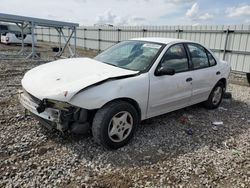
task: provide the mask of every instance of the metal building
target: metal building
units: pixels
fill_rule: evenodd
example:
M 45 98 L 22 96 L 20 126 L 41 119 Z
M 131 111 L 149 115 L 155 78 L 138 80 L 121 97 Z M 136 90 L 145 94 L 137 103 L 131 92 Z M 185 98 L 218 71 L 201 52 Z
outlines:
M 34 31 L 37 26 L 38 26 L 55 29 L 58 33 L 59 38 L 58 42 L 59 46 L 59 51 L 56 56 L 60 57 L 64 52 L 66 47 L 67 48 L 68 47 L 71 57 L 75 57 L 76 55 L 76 29 L 79 25 L 80 24 L 67 22 L 58 21 L 29 17 L 14 15 L 0 13 L 0 21 L 3 22 L 14 23 L 20 28 L 21 32 L 22 43 L 22 47 L 19 53 L 19 54 L 23 54 L 24 50 L 24 30 L 27 26 L 31 28 L 32 42 L 32 49 L 31 53 L 25 58 L 36 58 L 37 54 L 35 48 L 35 41 L 34 43 L 35 35 Z M 73 50 L 69 44 L 70 40 L 74 35 L 74 39 Z M 68 29 L 70 32 L 70 34 L 65 35 L 63 29 Z M 62 39 L 64 40 L 62 43 Z

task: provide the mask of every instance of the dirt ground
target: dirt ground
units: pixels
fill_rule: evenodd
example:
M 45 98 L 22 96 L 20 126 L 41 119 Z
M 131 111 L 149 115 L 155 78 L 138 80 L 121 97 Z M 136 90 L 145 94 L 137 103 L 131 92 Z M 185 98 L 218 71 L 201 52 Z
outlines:
M 47 130 L 39 125 L 37 121 L 31 116 L 24 116 L 24 108 L 18 103 L 17 92 L 21 87 L 21 80 L 25 72 L 34 67 L 53 60 L 51 48 L 46 44 L 40 43 L 38 50 L 44 60 L 26 60 L 17 56 L 13 58 L 13 54 L 17 54 L 20 47 L 14 46 L 8 46 L 0 44 L 0 187 L 134 187 L 250 187 L 250 88 L 246 83 L 242 85 L 230 84 L 228 89 L 233 95 L 233 99 L 224 99 L 220 107 L 215 110 L 206 110 L 200 104 L 144 121 L 139 127 L 137 133 L 131 143 L 126 146 L 115 151 L 106 150 L 94 143 L 91 133 L 82 137 L 71 134 Z M 78 49 L 79 56 L 93 57 L 97 52 L 94 51 Z M 215 127 L 211 124 L 216 121 L 222 121 L 223 124 Z M 183 118 L 188 120 L 183 122 Z

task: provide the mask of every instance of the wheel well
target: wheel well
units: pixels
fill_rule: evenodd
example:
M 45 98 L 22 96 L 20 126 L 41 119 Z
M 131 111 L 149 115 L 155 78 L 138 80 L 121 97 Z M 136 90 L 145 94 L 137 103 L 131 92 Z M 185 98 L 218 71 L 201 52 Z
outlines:
M 225 78 L 220 79 L 217 83 L 222 82 L 223 83 L 225 88 L 226 88 L 226 83 L 227 85 L 226 81 L 227 82 Z
M 134 106 L 137 112 L 138 112 L 139 118 L 140 120 L 141 118 L 141 110 L 139 105 L 135 100 L 130 98 L 127 98 L 123 97 L 125 98 L 121 98 L 113 99 L 114 100 L 107 102 L 110 103 L 111 103 L 115 101 L 123 101 L 127 102 L 132 105 L 133 105 L 133 108 Z M 107 104 L 106 102 L 105 106 Z

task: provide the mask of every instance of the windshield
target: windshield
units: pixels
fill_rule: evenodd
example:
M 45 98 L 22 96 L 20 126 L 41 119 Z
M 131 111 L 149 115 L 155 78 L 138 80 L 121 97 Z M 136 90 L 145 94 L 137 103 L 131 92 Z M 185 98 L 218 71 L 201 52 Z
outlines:
M 98 55 L 93 59 L 95 59 L 104 63 L 110 64 L 118 67 L 127 69 L 131 70 L 140 71 L 146 70 L 151 64 L 154 59 L 160 50 L 162 46 L 161 44 L 151 43 L 152 42 L 136 41 L 125 41 L 117 44 L 106 50 Z

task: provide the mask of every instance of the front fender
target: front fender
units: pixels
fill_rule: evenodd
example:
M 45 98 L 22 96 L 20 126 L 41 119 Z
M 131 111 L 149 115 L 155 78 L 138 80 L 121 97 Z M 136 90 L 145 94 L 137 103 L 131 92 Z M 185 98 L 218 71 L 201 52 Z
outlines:
M 126 78 L 114 80 L 107 81 L 98 85 L 94 85 L 84 90 L 72 97 L 69 103 L 75 106 L 91 110 L 92 109 L 99 109 L 107 103 L 115 99 L 122 98 L 129 98 L 135 100 L 138 104 L 141 110 L 141 117 L 143 120 L 146 116 L 147 105 L 148 101 L 149 87 L 149 80 L 148 73 L 144 73 L 137 76 Z

